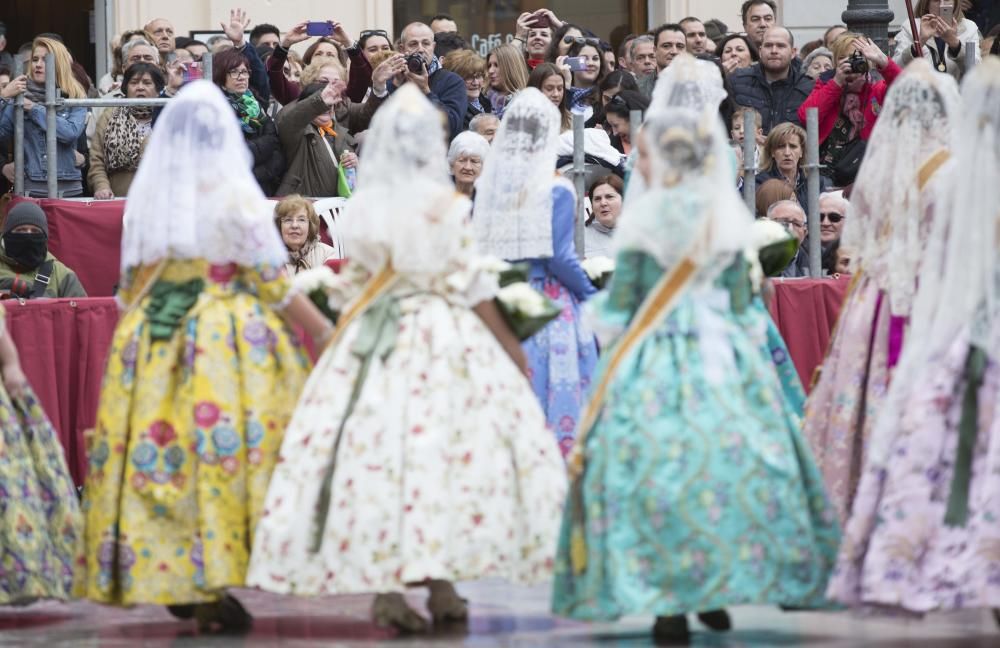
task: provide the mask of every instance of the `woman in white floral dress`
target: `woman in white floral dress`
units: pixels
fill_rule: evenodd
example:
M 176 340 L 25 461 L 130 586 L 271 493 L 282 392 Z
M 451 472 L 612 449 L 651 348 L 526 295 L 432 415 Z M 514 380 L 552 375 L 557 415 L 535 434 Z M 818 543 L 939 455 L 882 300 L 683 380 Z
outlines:
M 415 632 L 426 628 L 426 619 L 408 607 L 402 593 L 407 586 L 428 585 L 428 607 L 435 622 L 465 619 L 468 610 L 450 582 L 495 575 L 526 584 L 550 577 L 566 484 L 561 454 L 525 376 L 523 353 L 492 302 L 497 282 L 477 256 L 468 219 L 469 203 L 449 185 L 444 138 L 436 109 L 407 84 L 377 114 L 368 138 L 359 186 L 345 217 L 352 255 L 329 301 L 341 313 L 336 334 L 310 377 L 287 432 L 255 538 L 248 583 L 273 592 L 309 595 L 378 592 L 372 612 L 377 623 Z

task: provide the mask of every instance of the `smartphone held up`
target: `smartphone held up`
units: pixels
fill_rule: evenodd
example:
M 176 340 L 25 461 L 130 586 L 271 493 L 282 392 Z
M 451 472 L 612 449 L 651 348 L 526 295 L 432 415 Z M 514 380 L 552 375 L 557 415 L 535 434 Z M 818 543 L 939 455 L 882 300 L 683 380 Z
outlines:
M 941 1 L 939 5 L 937 15 L 950 25 L 953 22 L 955 13 L 955 4 L 952 2 Z
M 328 37 L 333 35 L 334 31 L 334 23 L 331 21 L 309 21 L 306 25 L 306 35 L 311 36 Z

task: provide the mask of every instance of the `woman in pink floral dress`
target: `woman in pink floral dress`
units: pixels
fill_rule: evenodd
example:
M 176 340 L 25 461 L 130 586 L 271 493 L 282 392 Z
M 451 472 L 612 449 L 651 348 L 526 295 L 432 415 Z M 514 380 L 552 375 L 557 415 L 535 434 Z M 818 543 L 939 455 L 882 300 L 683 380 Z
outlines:
M 330 296 L 331 307 L 341 312 L 334 340 L 324 352 L 306 386 L 285 437 L 256 535 L 248 583 L 275 592 L 307 595 L 377 592 L 372 615 L 377 623 L 411 631 L 425 630 L 426 620 L 407 605 L 402 593 L 412 585 L 429 586 L 428 607 L 435 622 L 462 620 L 468 613 L 451 582 L 494 575 L 524 583 L 550 577 L 566 484 L 561 454 L 524 374 L 524 355 L 491 301 L 498 286 L 477 255 L 468 218 L 470 203 L 449 184 L 443 135 L 436 109 L 407 83 L 379 111 L 367 140 L 358 186 L 345 219 L 352 256 Z
M 1000 211 L 1000 60 L 985 61 L 966 77 L 963 86 L 964 110 L 956 138 L 954 179 L 946 196 L 947 216 L 934 224 L 914 308 L 913 327 L 888 398 L 875 426 L 870 451 L 829 591 L 830 596 L 850 605 L 886 607 L 918 613 L 940 610 L 1000 607 L 1000 388 Z
M 893 370 L 901 351 L 928 234 L 935 212 L 935 203 L 948 168 L 950 136 L 959 103 L 958 90 L 952 78 L 938 74 L 924 61 L 915 61 L 894 84 L 874 130 L 853 193 L 842 244 L 856 252 L 852 260 L 854 280 L 844 304 L 819 380 L 807 401 L 804 432 L 824 476 L 827 491 L 843 523 L 847 519 L 860 476 L 875 417 L 885 399 Z

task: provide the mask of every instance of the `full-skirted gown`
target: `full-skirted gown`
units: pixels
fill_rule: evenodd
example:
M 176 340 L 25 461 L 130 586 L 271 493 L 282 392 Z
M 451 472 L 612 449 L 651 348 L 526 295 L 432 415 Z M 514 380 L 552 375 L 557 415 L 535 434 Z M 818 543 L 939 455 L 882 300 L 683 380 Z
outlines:
M 359 313 L 355 319 L 340 320 L 341 334 L 324 352 L 308 382 L 285 437 L 256 536 L 248 583 L 273 592 L 306 595 L 397 591 L 428 579 L 453 581 L 493 576 L 527 584 L 550 578 L 566 480 L 560 451 L 528 382 L 472 308 L 496 292 L 496 277 L 482 272 L 474 246 L 466 199 L 450 197 L 439 214 L 407 214 L 419 236 L 398 235 L 385 249 L 358 236 L 352 242 L 352 259 L 340 276 L 331 304 Z M 352 305 L 389 270 L 394 278 L 383 294 L 361 310 Z M 430 259 L 440 267 L 429 272 L 414 256 Z
M 0 605 L 27 603 L 40 598 L 68 599 L 72 594 L 74 571 L 81 556 L 83 525 L 76 489 L 70 476 L 64 453 L 56 432 L 31 389 L 27 386 L 21 398 L 13 399 L 0 381 L 0 516 Z M 0 307 L 0 335 L 8 335 L 4 319 L 5 312 Z
M 902 352 L 907 324 L 906 316 L 893 316 L 894 308 L 888 290 L 889 264 L 907 261 L 886 257 L 862 260 L 862 269 L 855 274 L 843 306 L 816 384 L 806 403 L 806 418 L 803 430 L 823 474 L 826 487 L 842 524 L 847 522 L 862 473 L 874 424 L 888 392 L 892 372 Z M 920 188 L 925 206 L 924 231 L 929 230 L 933 206 L 930 201 L 946 173 L 939 171 L 928 176 L 927 185 Z M 941 158 L 932 157 L 925 165 L 934 170 Z M 918 273 L 915 267 L 913 275 L 915 282 Z
M 827 579 L 838 549 L 839 528 L 810 453 L 799 432 L 799 415 L 786 397 L 770 353 L 767 324 L 760 307 L 750 307 L 745 264 L 734 263 L 718 277 L 696 274 L 663 322 L 630 351 L 611 380 L 603 408 L 583 447 L 587 461 L 581 484 L 586 566 L 579 574 L 573 569 L 575 504 L 571 493 L 559 541 L 553 604 L 556 614 L 589 620 L 608 620 L 631 614 L 674 615 L 749 603 L 769 603 L 808 607 L 824 605 Z M 604 333 L 624 330 L 666 270 L 644 251 L 621 250 L 610 289 L 592 304 L 597 328 Z M 660 213 L 666 230 L 682 234 L 687 216 L 682 206 L 691 201 L 681 190 L 662 190 L 643 197 L 638 209 Z M 606 355 L 594 379 L 606 370 Z
M 274 307 L 285 300 L 290 285 L 281 268 L 214 265 L 199 260 L 168 260 L 147 293 L 141 292 L 156 271 L 148 266 L 126 274 L 121 297 L 126 304 L 139 299 L 137 306 L 123 313 L 115 332 L 102 389 L 96 429 L 89 440 L 89 471 L 85 492 L 87 574 L 82 593 L 96 601 L 125 605 L 198 603 L 217 600 L 225 588 L 243 586 L 255 527 L 284 432 L 309 370 L 308 359 Z
M 913 383 L 910 392 L 902 396 L 901 418 L 895 426 L 886 457 L 866 463 L 829 591 L 830 596 L 848 605 L 895 609 L 915 613 L 966 608 L 1000 608 L 1000 410 L 997 395 L 1000 388 L 1000 367 L 971 345 L 968 329 L 930 358 L 933 374 Z M 947 521 L 957 473 L 966 475 L 965 518 Z M 967 414 L 973 433 L 961 429 L 963 413 Z M 970 390 L 978 396 L 978 404 L 970 408 L 968 398 Z M 960 448 L 966 438 L 969 450 L 964 462 Z
M 532 386 L 545 412 L 548 424 L 555 434 L 564 455 L 572 449 L 577 422 L 599 357 L 593 332 L 581 316 L 581 304 L 597 291 L 579 263 L 574 244 L 575 200 L 573 191 L 561 181 L 556 181 L 553 188 L 552 234 L 553 257 L 530 260 L 530 284 L 548 297 L 562 309 L 562 315 L 526 341 L 523 346 L 529 360 Z

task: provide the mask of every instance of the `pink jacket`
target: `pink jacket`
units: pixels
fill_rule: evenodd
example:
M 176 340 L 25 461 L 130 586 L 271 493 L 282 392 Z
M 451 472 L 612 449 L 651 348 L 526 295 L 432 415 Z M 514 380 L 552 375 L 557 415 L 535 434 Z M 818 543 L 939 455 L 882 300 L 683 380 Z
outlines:
M 812 92 L 798 110 L 798 115 L 802 124 L 807 124 L 807 108 L 816 107 L 819 111 L 819 140 L 822 145 L 832 131 L 838 119 L 841 109 L 841 100 L 843 88 L 833 81 L 832 77 L 824 81 L 822 77 L 816 83 Z M 889 87 L 903 71 L 891 58 L 881 73 L 884 80 L 874 83 L 867 83 L 860 93 L 864 110 L 864 124 L 861 134 L 862 140 L 868 140 L 882 107 Z

